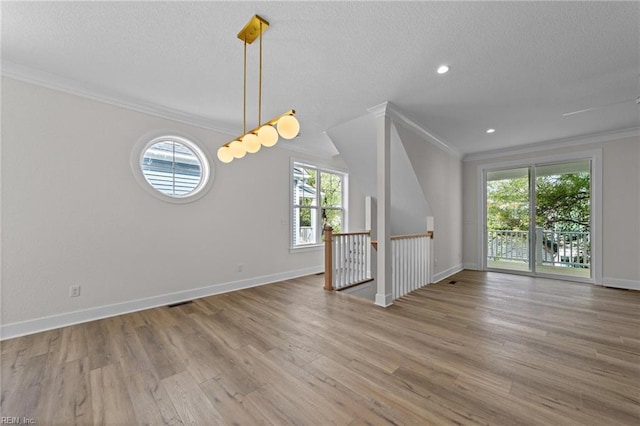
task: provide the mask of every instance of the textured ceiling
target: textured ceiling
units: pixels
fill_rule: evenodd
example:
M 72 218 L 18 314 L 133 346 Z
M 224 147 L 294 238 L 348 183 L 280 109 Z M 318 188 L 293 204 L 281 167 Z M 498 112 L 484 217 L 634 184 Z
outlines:
M 334 151 L 323 131 L 365 114 L 368 108 L 389 100 L 404 114 L 462 153 L 472 153 L 558 139 L 639 127 L 639 109 L 634 100 L 640 95 L 640 2 L 14 2 L 3 2 L 2 7 L 2 71 L 8 76 L 32 78 L 126 102 L 171 111 L 236 135 L 242 128 L 242 44 L 235 36 L 253 14 L 261 15 L 272 24 L 264 36 L 263 118 L 267 119 L 295 107 L 303 132 L 293 143 L 324 156 Z M 257 44 L 249 46 L 249 126 L 257 120 Z M 449 74 L 439 75 L 434 70 L 443 62 L 451 66 Z M 561 114 L 589 108 L 596 109 L 565 117 Z M 484 132 L 490 126 L 497 130 L 491 136 Z

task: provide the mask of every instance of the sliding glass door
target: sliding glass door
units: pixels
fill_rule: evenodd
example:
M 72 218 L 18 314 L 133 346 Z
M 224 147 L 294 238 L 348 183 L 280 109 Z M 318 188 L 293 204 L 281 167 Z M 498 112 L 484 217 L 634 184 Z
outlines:
M 535 167 L 536 183 L 535 187 L 536 211 L 535 221 L 536 243 L 536 257 L 535 268 L 538 273 L 590 278 L 591 252 L 591 178 L 590 161 L 584 161 L 543 165 Z
M 486 226 L 487 256 L 487 267 L 491 268 L 525 272 L 532 272 L 532 265 L 530 253 L 531 193 L 531 171 L 529 167 L 489 171 L 486 175 L 486 194 L 487 222 Z
M 486 267 L 490 269 L 545 275 L 591 279 L 591 239 L 591 160 L 583 160 L 487 171 L 485 175 L 486 204 Z

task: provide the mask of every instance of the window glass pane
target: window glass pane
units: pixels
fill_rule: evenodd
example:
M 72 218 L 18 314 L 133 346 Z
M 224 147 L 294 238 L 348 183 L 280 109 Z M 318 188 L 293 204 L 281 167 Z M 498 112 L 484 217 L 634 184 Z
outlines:
M 343 213 L 343 209 L 322 209 L 323 223 L 329 226 L 333 229 L 333 233 L 342 233 Z
M 576 162 L 550 164 L 536 167 L 536 271 L 546 273 L 590 278 L 591 256 L 591 170 L 590 160 Z
M 309 244 L 316 244 L 316 232 L 317 226 L 316 209 L 308 208 L 294 208 L 294 225 L 293 229 L 295 230 L 294 237 L 294 245 Z
M 293 205 L 299 205 L 312 206 L 316 205 L 317 193 L 316 186 L 317 176 L 317 170 L 310 168 L 306 168 L 299 165 L 295 165 L 293 171 Z
M 530 237 L 530 168 L 525 168 L 491 171 L 487 172 L 486 192 L 487 236 L 487 266 L 493 268 L 531 272 Z
M 342 177 L 336 174 L 325 172 L 321 172 L 321 182 L 322 204 L 323 206 L 342 207 Z
M 322 170 L 312 166 L 300 163 L 292 163 L 292 175 L 291 238 L 293 247 L 302 245 L 321 244 L 324 239 L 323 234 L 323 229 L 325 225 L 331 226 L 335 233 L 347 232 L 344 228 L 344 205 L 347 201 L 343 197 L 343 185 L 347 176 L 340 173 Z
M 189 147 L 174 141 L 165 140 L 153 144 L 146 149 L 141 158 L 141 168 L 145 178 L 153 188 L 166 195 L 179 197 L 188 195 L 197 189 L 202 181 L 202 166 L 201 159 Z

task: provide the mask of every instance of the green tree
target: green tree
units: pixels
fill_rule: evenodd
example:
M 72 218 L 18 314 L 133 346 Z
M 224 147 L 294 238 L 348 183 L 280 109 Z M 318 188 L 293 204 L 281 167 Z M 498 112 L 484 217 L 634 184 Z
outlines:
M 342 177 L 336 174 L 325 172 L 320 172 L 320 182 L 321 212 L 323 221 L 322 228 L 326 224 L 332 227 L 334 232 L 338 233 L 342 232 L 342 211 L 331 207 L 342 208 Z M 315 210 L 310 206 L 316 206 L 318 193 L 313 195 L 309 194 L 300 200 L 299 221 L 300 226 L 312 226 L 312 214 L 315 214 Z M 312 169 L 304 169 L 306 177 L 304 183 L 306 188 L 310 191 L 317 191 L 318 170 Z
M 562 232 L 573 231 L 588 232 L 590 222 L 590 172 L 579 172 L 536 177 L 536 224 L 546 229 Z M 528 176 L 487 182 L 487 227 L 492 230 L 526 230 L 529 226 L 529 199 Z
M 342 211 L 338 209 L 333 209 L 330 207 L 342 207 L 342 176 L 331 173 L 322 172 L 321 177 L 322 209 L 323 225 L 328 225 L 332 227 L 334 232 L 338 233 L 342 232 Z
M 528 177 L 524 177 L 491 181 L 487 181 L 487 225 L 490 230 L 524 230 L 528 229 L 529 221 L 529 200 Z
M 305 173 L 305 179 L 304 183 L 307 188 L 313 188 L 315 191 L 317 184 L 316 186 L 317 176 L 316 178 L 317 171 L 314 169 L 303 169 Z M 308 227 L 312 225 L 311 219 L 312 209 L 308 208 L 301 207 L 299 211 L 300 226 Z M 301 200 L 301 206 L 312 206 L 315 204 L 316 196 L 310 197 L 305 197 L 304 194 Z
M 536 219 L 537 225 L 549 229 L 554 229 L 560 232 L 576 231 L 583 232 L 589 231 L 590 223 L 590 173 L 586 172 L 574 173 L 538 177 L 536 184 Z

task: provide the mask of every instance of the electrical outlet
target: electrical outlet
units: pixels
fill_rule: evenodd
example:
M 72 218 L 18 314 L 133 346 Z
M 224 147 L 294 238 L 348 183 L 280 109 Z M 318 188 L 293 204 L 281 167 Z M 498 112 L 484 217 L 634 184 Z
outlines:
M 72 297 L 79 297 L 80 295 L 80 285 L 73 285 L 69 287 L 69 296 Z

